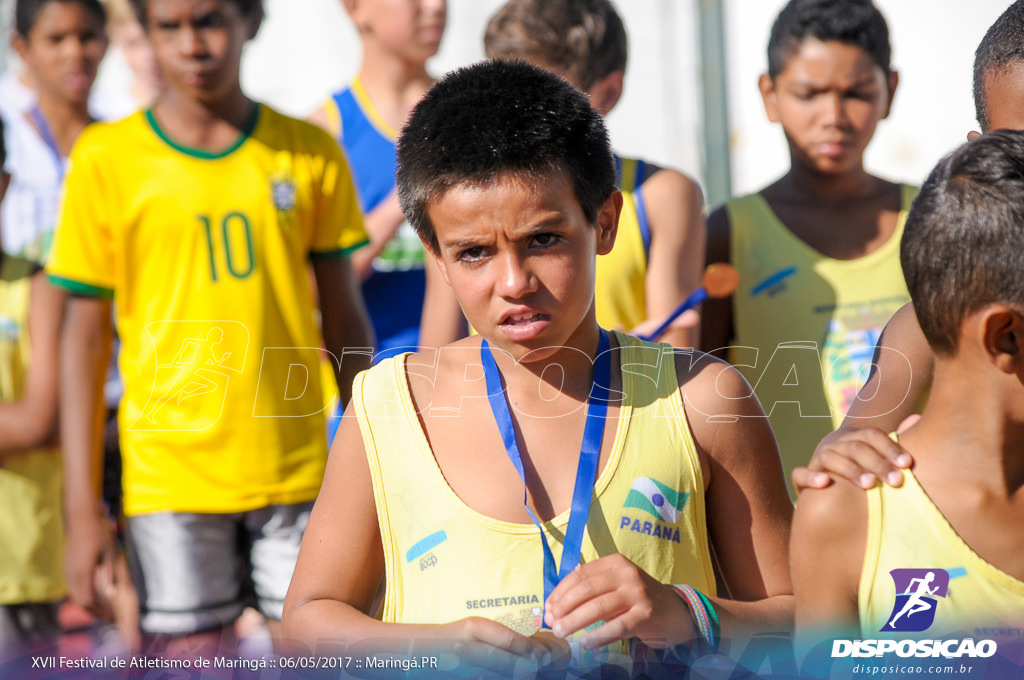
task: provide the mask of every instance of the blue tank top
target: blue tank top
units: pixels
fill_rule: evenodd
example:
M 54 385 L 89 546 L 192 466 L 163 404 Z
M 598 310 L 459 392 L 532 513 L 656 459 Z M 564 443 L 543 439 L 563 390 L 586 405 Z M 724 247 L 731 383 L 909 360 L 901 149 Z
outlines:
M 415 349 L 419 340 L 419 326 L 425 292 L 424 249 L 409 223 L 404 223 L 373 264 L 373 272 L 363 284 L 362 291 L 377 340 L 379 358 Z M 346 151 L 364 214 L 370 212 L 382 202 L 395 187 L 395 138 L 397 134 L 376 112 L 357 78 L 350 86 L 331 97 L 339 120 L 339 141 Z

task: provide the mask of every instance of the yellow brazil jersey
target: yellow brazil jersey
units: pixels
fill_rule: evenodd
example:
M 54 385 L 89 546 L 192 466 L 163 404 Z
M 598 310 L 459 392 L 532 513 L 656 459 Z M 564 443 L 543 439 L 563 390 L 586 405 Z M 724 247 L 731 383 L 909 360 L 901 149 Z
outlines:
M 320 343 L 308 270 L 309 259 L 339 257 L 367 240 L 344 154 L 327 133 L 259 104 L 238 143 L 216 155 L 182 147 L 164 135 L 151 111 L 139 112 L 117 123 L 93 125 L 82 134 L 71 155 L 59 227 L 48 272 L 52 281 L 79 294 L 113 296 L 121 345 L 119 365 L 125 388 L 119 414 L 124 466 L 125 508 L 129 515 L 159 511 L 230 512 L 312 499 L 318 491 L 327 454 L 319 369 Z
M 371 473 L 385 557 L 386 595 L 382 614 L 385 621 L 409 623 L 446 623 L 469 616 L 485 616 L 528 636 L 538 629 L 543 596 L 542 549 L 537 526 L 498 521 L 469 508 L 446 483 L 423 431 L 410 395 L 402 356 L 385 361 L 356 377 L 352 404 L 360 426 Z M 661 582 L 688 583 L 706 594 L 716 593 L 707 539 L 702 472 L 681 400 L 671 348 L 617 333 L 624 399 L 617 421 L 613 450 L 596 481 L 582 551 L 583 563 L 614 553 L 623 554 Z M 558 565 L 569 509 L 545 524 L 547 539 Z
M 874 252 L 851 261 L 827 258 L 795 236 L 776 216 L 760 193 L 726 202 L 731 228 L 731 262 L 739 271 L 740 283 L 732 298 L 735 336 L 728 358 L 754 387 L 774 430 L 787 476 L 795 466 L 806 464 L 819 441 L 840 424 L 867 375 L 875 345 L 885 323 L 909 298 L 899 259 L 899 246 L 907 213 L 917 189 L 903 185 L 901 210 L 894 234 Z
M 61 502 L 62 494 L 62 471 L 59 449 L 47 448 L 4 458 L 0 463 L 0 605 L 61 600 L 64 594 L 63 558 L 64 550 L 64 528 Z M 28 366 L 31 360 L 28 321 L 31 279 L 39 267 L 24 260 L 4 256 L 0 263 L 0 403 L 23 399 Z
M 650 234 L 641 187 L 644 180 L 645 168 L 643 161 L 616 157 L 620 188 L 624 198 L 615 244 L 611 252 L 597 258 L 595 285 L 595 300 L 598 323 L 604 328 L 619 328 L 628 331 L 646 319 L 646 280 Z
M 868 533 L 858 595 L 858 604 L 862 635 L 866 638 L 918 638 L 969 637 L 1019 643 L 1024 634 L 1024 583 L 985 561 L 964 542 L 928 496 L 911 471 L 904 471 L 904 485 L 897 489 L 881 483 L 868 491 Z M 919 593 L 921 605 L 906 602 Z M 920 590 L 923 582 L 926 588 L 930 593 Z M 892 628 L 908 632 L 890 632 Z

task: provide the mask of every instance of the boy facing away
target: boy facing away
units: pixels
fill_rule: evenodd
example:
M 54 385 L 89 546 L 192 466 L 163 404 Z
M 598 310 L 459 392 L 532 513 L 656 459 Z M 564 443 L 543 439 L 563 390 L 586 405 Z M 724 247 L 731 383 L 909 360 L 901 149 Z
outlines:
M 95 575 L 114 553 L 97 506 L 94 446 L 111 300 L 116 305 L 124 392 L 119 417 L 124 467 L 124 508 L 134 577 L 139 591 L 142 631 L 171 638 L 172 652 L 195 653 L 197 644 L 230 645 L 230 627 L 253 591 L 266 617 L 278 619 L 308 511 L 320 485 L 327 454 L 318 368 L 320 337 L 308 274 L 310 262 L 318 284 L 324 344 L 339 363 L 336 377 L 344 400 L 365 357 L 343 356 L 345 350 L 372 344 L 347 253 L 366 239 L 342 150 L 323 131 L 250 100 L 238 85 L 242 47 L 258 30 L 263 14 L 260 0 L 138 0 L 135 5 L 169 87 L 150 108 L 116 123 L 91 126 L 75 146 L 53 258 L 49 266 L 50 280 L 72 292 L 62 333 L 61 414 L 65 456 L 69 537 L 67 561 L 70 593 L 79 603 L 98 610 Z
M 864 153 L 879 122 L 889 114 L 898 79 L 890 64 L 889 36 L 884 18 L 868 0 L 793 0 L 778 14 L 768 46 L 768 73 L 761 76 L 760 89 L 769 118 L 783 126 L 792 164 L 784 177 L 757 193 L 728 202 L 709 217 L 708 262 L 730 262 L 739 270 L 741 285 L 730 299 L 705 303 L 702 326 L 702 347 L 709 352 L 731 347 L 729 357 L 755 388 L 770 417 L 786 470 L 806 464 L 819 441 L 840 423 L 868 365 L 878 333 L 893 313 L 909 300 L 898 260 L 899 235 L 915 189 L 875 177 L 864 169 Z
M 633 331 L 646 320 L 654 320 L 655 326 L 700 284 L 705 235 L 701 191 L 692 179 L 675 170 L 662 168 L 642 160 L 616 156 L 617 183 L 624 198 L 614 250 L 598 259 L 595 289 L 598 320 L 603 327 Z M 627 36 L 622 20 L 609 0 L 509 0 L 489 21 L 484 39 L 487 58 L 524 59 L 560 75 L 588 95 L 593 106 L 606 117 L 622 96 L 627 59 Z M 671 328 L 661 339 L 679 347 L 696 347 L 698 336 L 696 326 Z
M 844 481 L 802 494 L 795 518 L 792 553 L 799 639 L 805 648 L 828 637 L 898 637 L 999 639 L 1007 635 L 1016 643 L 1024 626 L 1024 537 L 1019 530 L 1024 518 L 1024 291 L 1020 276 L 1024 258 L 1024 132 L 996 130 L 971 141 L 941 161 L 926 181 L 907 221 L 900 255 L 919 324 L 936 359 L 930 398 L 920 421 L 898 439 L 917 461 L 899 489 L 881 485 L 866 491 Z
M 820 443 L 808 468 L 799 468 L 792 477 L 797 486 L 819 487 L 829 484 L 828 476 L 820 471 L 822 466 L 841 468 L 849 479 L 859 478 L 862 486 L 870 488 L 879 478 L 896 487 L 902 483 L 903 476 L 899 469 L 913 463 L 910 455 L 886 435 L 919 410 L 928 395 L 934 370 L 934 357 L 917 321 L 912 305 L 906 305 L 887 323 L 875 352 L 871 374 L 838 430 Z M 973 72 L 973 88 L 976 116 L 982 132 L 1001 129 L 1024 130 L 1024 42 L 1024 0 L 1017 0 L 999 16 L 983 37 L 976 51 Z M 973 130 L 966 136 L 970 140 L 982 134 Z
M 733 369 L 715 360 L 601 330 L 596 320 L 594 298 L 595 259 L 613 247 L 621 202 L 604 124 L 585 96 L 562 79 L 529 64 L 498 60 L 458 70 L 440 81 L 416 107 L 399 141 L 399 190 L 403 208 L 478 334 L 442 348 L 389 359 L 357 378 L 289 592 L 284 621 L 287 636 L 312 644 L 346 638 L 426 638 L 471 654 L 568 656 L 570 637 L 579 652 L 634 638 L 658 649 L 696 642 L 695 616 L 716 611 L 722 637 L 733 638 L 750 629 L 785 630 L 789 619 L 787 539 L 790 508 L 769 427 L 748 387 Z M 713 546 L 732 600 L 717 598 L 708 545 Z M 381 621 L 372 617 L 371 604 L 382 578 L 387 586 Z M 728 407 L 745 417 L 724 425 L 708 420 Z M 684 588 L 687 605 L 670 583 Z
M 362 284 L 362 289 L 381 355 L 386 357 L 421 345 L 436 346 L 458 336 L 462 321 L 453 305 L 425 309 L 426 260 L 422 244 L 402 214 L 395 189 L 395 141 L 411 109 L 435 81 L 426 68 L 426 62 L 437 53 L 445 30 L 446 0 L 343 0 L 344 8 L 358 32 L 363 52 L 358 72 L 349 85 L 335 94 L 309 118 L 332 134 L 347 152 L 371 243 L 353 255 L 353 264 Z

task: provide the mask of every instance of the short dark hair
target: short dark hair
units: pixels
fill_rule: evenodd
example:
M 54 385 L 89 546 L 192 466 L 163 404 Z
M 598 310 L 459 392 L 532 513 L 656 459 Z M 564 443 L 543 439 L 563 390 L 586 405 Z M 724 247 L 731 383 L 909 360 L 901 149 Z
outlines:
M 977 120 L 984 132 L 990 129 L 990 121 L 985 96 L 985 80 L 988 75 L 1001 70 L 1013 63 L 1024 62 L 1024 0 L 1017 0 L 992 24 L 979 44 L 975 54 L 973 74 L 973 91 Z
M 484 38 L 486 55 L 490 58 L 520 58 L 541 63 L 578 82 L 583 91 L 588 91 L 603 78 L 616 71 L 625 71 L 628 49 L 626 32 L 621 18 L 609 0 L 509 0 L 489 21 Z
M 891 73 L 891 50 L 888 27 L 883 16 L 870 0 L 790 0 L 777 17 L 772 28 L 767 51 L 769 76 L 773 79 L 785 68 L 786 63 L 806 38 L 813 38 L 823 42 L 833 41 L 858 46 L 870 55 L 887 76 Z
M 559 77 L 523 61 L 492 60 L 457 69 L 438 82 L 414 108 L 397 144 L 397 191 L 404 214 L 433 253 L 438 253 L 438 240 L 426 210 L 430 204 L 442 198 L 451 188 L 463 185 L 487 185 L 505 175 L 544 180 L 554 173 L 566 173 L 587 221 L 595 224 L 599 209 L 616 189 L 616 174 L 607 131 L 599 113 L 593 109 L 585 95 Z
M 34 27 L 40 13 L 45 6 L 53 2 L 81 5 L 94 14 L 102 25 L 106 24 L 106 12 L 99 0 L 17 0 L 15 8 L 15 32 L 24 39 L 27 39 L 29 34 Z
M 263 10 L 263 0 L 229 0 L 238 6 L 244 16 L 249 17 L 257 15 L 262 16 Z M 147 11 L 148 0 L 130 0 L 137 16 L 144 29 L 147 28 Z
M 949 356 L 956 352 L 960 327 L 967 315 L 989 304 L 1004 303 L 1024 309 L 1024 203 L 1024 131 L 999 130 L 987 133 L 964 145 L 940 161 L 928 178 L 914 202 L 906 223 L 901 245 L 901 263 L 919 323 L 935 354 Z

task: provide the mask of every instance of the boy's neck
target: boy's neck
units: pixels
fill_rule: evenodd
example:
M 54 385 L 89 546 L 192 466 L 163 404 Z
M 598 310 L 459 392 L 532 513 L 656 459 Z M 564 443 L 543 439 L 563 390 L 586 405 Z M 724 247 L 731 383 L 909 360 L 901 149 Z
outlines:
M 40 92 L 36 104 L 57 144 L 59 152 L 65 157 L 69 154 L 74 142 L 84 129 L 93 119 L 89 113 L 87 101 L 79 102 L 69 102 Z
M 397 130 L 402 127 L 410 111 L 435 81 L 427 72 L 424 63 L 406 61 L 368 41 L 364 41 L 363 59 L 358 74 L 359 80 L 374 106 L 387 123 Z
M 845 200 L 866 198 L 878 188 L 878 179 L 865 171 L 862 165 L 841 175 L 828 175 L 820 173 L 798 164 L 793 164 L 788 172 L 779 183 L 793 193 L 819 200 Z
M 939 359 L 936 364 L 932 390 L 920 423 L 903 438 L 918 450 L 911 450 L 919 466 L 939 468 L 958 480 L 958 484 L 989 489 L 994 493 L 1010 495 L 1024 485 L 1024 418 L 1021 413 L 1024 393 L 1020 385 L 1008 385 L 1013 378 L 999 375 L 995 382 L 987 385 L 977 378 L 991 368 L 966 366 L 960 363 Z M 965 385 L 979 386 L 965 390 Z
M 209 104 L 186 97 L 173 90 L 169 90 L 154 103 L 153 110 L 162 128 L 174 141 L 189 147 L 215 151 L 232 144 L 250 120 L 255 104 L 239 89 L 215 103 Z M 224 133 L 236 135 L 230 139 L 223 138 Z
M 494 357 L 511 394 L 528 399 L 533 398 L 549 401 L 559 394 L 581 401 L 587 401 L 593 386 L 593 375 L 600 339 L 600 328 L 594 323 L 591 327 L 582 328 L 561 347 L 532 361 L 528 354 L 525 361 L 516 360 L 507 353 L 492 346 Z

